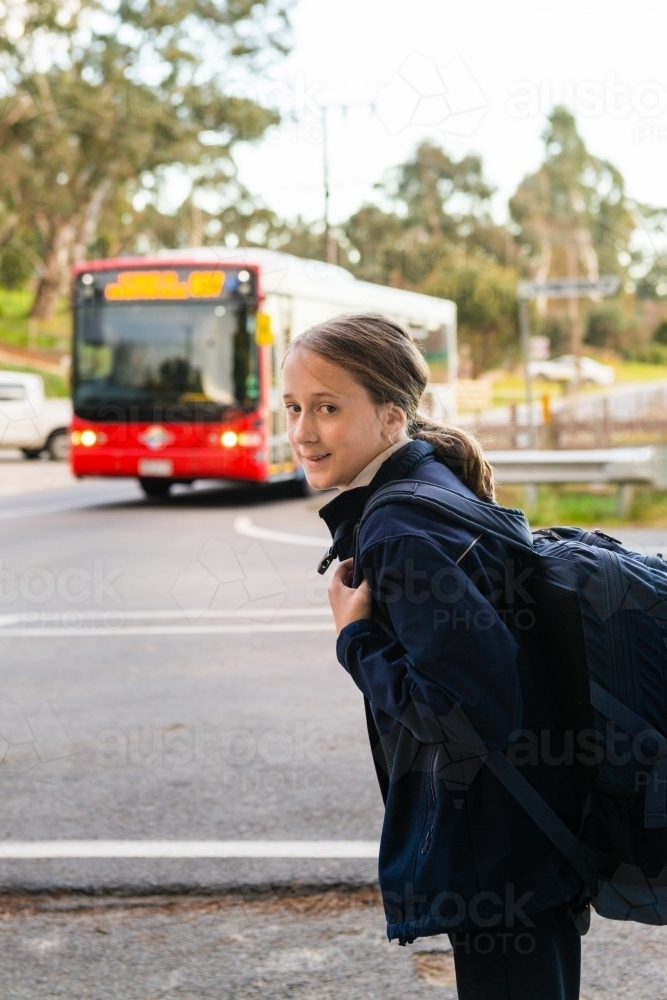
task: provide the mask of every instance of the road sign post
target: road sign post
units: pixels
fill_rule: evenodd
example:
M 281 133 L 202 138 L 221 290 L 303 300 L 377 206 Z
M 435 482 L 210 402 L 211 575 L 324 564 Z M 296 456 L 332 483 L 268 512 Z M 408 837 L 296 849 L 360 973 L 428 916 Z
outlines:
M 609 296 L 615 294 L 620 284 L 619 276 L 608 275 L 595 278 L 572 277 L 554 278 L 537 281 L 521 280 L 518 286 L 520 335 L 525 374 L 525 391 L 528 410 L 528 427 L 529 447 L 535 447 L 535 437 L 534 416 L 532 408 L 532 387 L 529 366 L 529 324 L 527 306 L 528 299 L 534 299 L 539 297 L 575 299 L 579 297 L 598 296 Z M 579 349 L 575 353 L 577 361 L 577 374 L 579 369 Z

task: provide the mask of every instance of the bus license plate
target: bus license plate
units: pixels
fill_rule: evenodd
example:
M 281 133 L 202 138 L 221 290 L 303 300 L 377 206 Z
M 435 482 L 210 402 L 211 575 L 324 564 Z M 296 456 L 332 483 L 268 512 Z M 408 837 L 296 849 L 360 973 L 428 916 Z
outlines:
M 138 475 L 148 477 L 169 477 L 173 475 L 173 462 L 169 460 L 140 459 L 138 463 Z

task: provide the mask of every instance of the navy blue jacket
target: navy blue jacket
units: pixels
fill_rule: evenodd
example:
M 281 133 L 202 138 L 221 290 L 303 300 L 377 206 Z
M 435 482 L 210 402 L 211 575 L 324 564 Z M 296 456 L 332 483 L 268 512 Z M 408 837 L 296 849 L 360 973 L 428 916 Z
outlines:
M 488 535 L 478 535 L 414 504 L 393 502 L 371 513 L 358 532 L 356 576 L 367 578 L 373 595 L 372 619 L 347 625 L 337 639 L 337 656 L 365 697 L 369 736 L 385 808 L 378 869 L 390 940 L 411 941 L 420 936 L 529 922 L 531 915 L 575 898 L 583 888 L 580 877 L 483 762 L 484 749 L 501 749 L 572 830 L 577 833 L 580 807 L 567 763 L 566 741 L 543 665 L 524 569 L 513 552 Z M 436 460 L 431 445 L 413 440 L 382 464 L 370 486 L 343 492 L 319 511 L 333 535 L 338 531 L 336 553 L 340 559 L 354 555 L 353 528 L 376 489 L 395 479 L 435 483 L 470 497 L 471 493 L 448 467 Z

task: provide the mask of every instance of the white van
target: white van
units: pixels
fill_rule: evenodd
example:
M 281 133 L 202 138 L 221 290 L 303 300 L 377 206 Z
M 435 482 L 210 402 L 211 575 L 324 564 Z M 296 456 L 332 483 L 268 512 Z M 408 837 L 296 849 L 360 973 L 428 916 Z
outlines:
M 40 375 L 11 371 L 0 371 L 0 449 L 20 449 L 27 458 L 37 458 L 46 450 L 51 459 L 59 461 L 67 459 L 69 448 L 69 426 L 72 415 L 71 400 L 62 398 L 46 398 L 43 379 Z

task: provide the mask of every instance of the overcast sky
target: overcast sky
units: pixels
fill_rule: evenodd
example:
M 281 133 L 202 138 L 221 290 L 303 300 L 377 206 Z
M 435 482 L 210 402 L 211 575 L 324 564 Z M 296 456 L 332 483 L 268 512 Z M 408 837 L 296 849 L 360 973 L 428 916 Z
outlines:
M 271 207 L 288 218 L 300 213 L 309 220 L 322 216 L 322 137 L 316 105 L 333 106 L 328 115 L 332 220 L 341 221 L 373 194 L 372 187 L 387 169 L 405 159 L 421 139 L 435 139 L 456 155 L 477 151 L 483 158 L 487 177 L 498 187 L 495 216 L 505 218 L 507 200 L 523 176 L 536 168 L 542 155 L 541 135 L 549 109 L 561 101 L 571 106 L 590 150 L 620 167 L 632 197 L 653 204 L 667 205 L 667 3 L 663 0 L 348 0 L 298 0 L 293 10 L 294 46 L 291 55 L 271 68 L 272 84 L 258 76 L 254 83 L 257 98 L 281 106 L 287 120 L 259 145 L 236 150 L 241 179 Z M 348 104 L 347 114 L 336 107 Z

